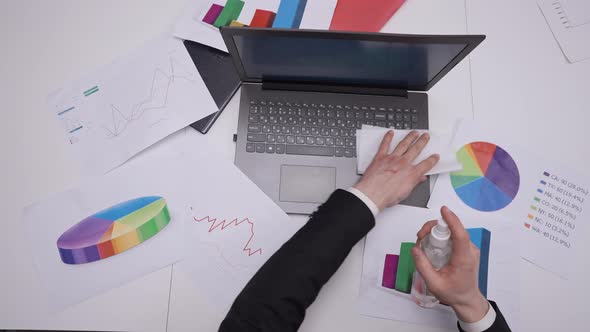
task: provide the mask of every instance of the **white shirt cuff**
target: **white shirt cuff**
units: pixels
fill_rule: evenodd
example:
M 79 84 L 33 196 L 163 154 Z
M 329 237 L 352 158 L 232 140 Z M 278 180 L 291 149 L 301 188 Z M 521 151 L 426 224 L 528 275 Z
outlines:
M 370 210 L 375 218 L 376 218 L 380 211 L 379 210 L 378 206 L 367 196 L 361 191 L 353 187 L 351 187 L 347 189 L 347 191 L 353 194 L 361 200 Z
M 496 313 L 493 307 L 489 303 L 489 309 L 485 316 L 479 321 L 471 323 L 464 322 L 459 319 L 459 323 L 462 329 L 466 332 L 482 332 L 488 330 L 492 326 L 496 319 Z

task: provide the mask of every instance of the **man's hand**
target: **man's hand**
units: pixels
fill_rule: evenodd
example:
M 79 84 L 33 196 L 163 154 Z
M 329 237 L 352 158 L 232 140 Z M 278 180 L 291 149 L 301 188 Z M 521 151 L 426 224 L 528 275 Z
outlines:
M 480 291 L 478 285 L 478 274 L 480 253 L 478 248 L 471 242 L 468 234 L 457 216 L 446 207 L 442 207 L 441 214 L 451 231 L 452 247 L 452 253 L 449 263 L 437 272 L 417 244 L 412 250 L 417 271 L 421 274 L 429 290 L 436 298 L 452 307 L 460 320 L 466 322 L 475 322 L 481 320 L 489 310 L 489 303 Z M 431 232 L 432 227 L 436 226 L 436 219 L 426 223 L 418 233 L 418 243 Z
M 439 155 L 433 155 L 416 165 L 412 165 L 412 163 L 425 147 L 429 140 L 429 135 L 426 133 L 419 137 L 418 132 L 414 131 L 407 135 L 390 154 L 388 152 L 394 133 L 390 130 L 384 137 L 376 155 L 359 182 L 354 187 L 362 192 L 366 195 L 377 205 L 380 210 L 397 204 L 408 196 L 415 187 L 420 183 L 426 180 L 425 174 L 435 166 L 439 159 Z

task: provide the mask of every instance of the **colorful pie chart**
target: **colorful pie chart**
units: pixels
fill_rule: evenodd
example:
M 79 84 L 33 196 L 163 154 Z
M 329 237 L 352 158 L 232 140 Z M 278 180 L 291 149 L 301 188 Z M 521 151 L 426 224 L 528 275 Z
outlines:
M 512 157 L 502 148 L 494 144 L 486 142 L 473 142 L 463 146 L 457 153 L 457 158 L 464 168 L 460 171 L 451 173 L 451 183 L 457 195 L 465 204 L 478 211 L 490 212 L 499 210 L 510 204 L 518 193 L 520 182 L 520 177 L 517 165 Z
M 138 245 L 159 233 L 171 220 L 165 199 L 158 196 L 149 196 L 132 199 L 113 206 L 96 213 L 80 221 L 67 230 L 58 238 L 57 245 L 60 257 L 63 263 L 72 265 L 89 263 L 110 257 L 121 253 Z

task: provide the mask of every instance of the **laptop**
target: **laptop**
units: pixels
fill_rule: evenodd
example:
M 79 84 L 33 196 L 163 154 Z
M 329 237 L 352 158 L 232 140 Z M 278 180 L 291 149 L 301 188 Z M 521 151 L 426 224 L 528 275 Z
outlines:
M 360 179 L 356 167 L 356 131 L 364 124 L 399 129 L 428 129 L 428 97 L 426 93 L 433 86 L 485 39 L 483 35 L 412 35 L 304 30 L 223 27 L 221 32 L 241 81 L 241 95 L 236 145 L 235 164 L 287 213 L 310 214 L 337 188 L 347 189 Z M 430 182 L 426 181 L 415 189 L 402 204 L 425 207 L 430 195 Z

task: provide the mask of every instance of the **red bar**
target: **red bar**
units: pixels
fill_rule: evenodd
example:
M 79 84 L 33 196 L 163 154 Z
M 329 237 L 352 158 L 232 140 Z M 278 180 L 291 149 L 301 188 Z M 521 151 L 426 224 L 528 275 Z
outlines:
M 406 0 L 339 0 L 330 25 L 330 30 L 360 31 L 371 32 L 379 32 L 381 29 Z
M 276 14 L 276 13 L 269 11 L 265 10 L 257 9 L 249 26 L 252 27 L 264 28 L 271 27 L 274 21 Z

